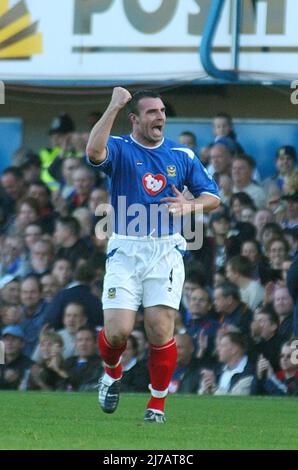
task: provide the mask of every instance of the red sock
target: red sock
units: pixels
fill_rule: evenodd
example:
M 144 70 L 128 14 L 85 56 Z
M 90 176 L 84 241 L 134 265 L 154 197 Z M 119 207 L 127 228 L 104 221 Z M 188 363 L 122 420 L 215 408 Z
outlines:
M 103 328 L 98 335 L 98 345 L 101 357 L 105 364 L 104 371 L 111 377 L 115 379 L 120 379 L 122 375 L 122 366 L 119 361 L 122 354 L 126 347 L 126 341 L 122 346 L 118 347 L 113 347 L 107 339 Z
M 167 394 L 167 390 L 175 368 L 177 359 L 177 353 L 176 342 L 173 337 L 169 342 L 161 346 L 155 346 L 151 345 L 150 349 L 149 364 L 149 368 L 151 383 L 151 397 L 147 405 L 147 409 L 150 408 L 164 412 L 165 400 Z

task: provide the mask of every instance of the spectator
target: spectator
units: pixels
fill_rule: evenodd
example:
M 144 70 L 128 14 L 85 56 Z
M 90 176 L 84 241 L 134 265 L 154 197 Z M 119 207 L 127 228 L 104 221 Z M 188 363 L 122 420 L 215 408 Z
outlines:
M 287 287 L 277 287 L 274 292 L 273 297 L 273 304 L 274 310 L 277 315 L 279 319 L 279 324 L 278 333 L 279 337 L 286 341 L 290 339 L 293 334 L 293 318 L 294 304 Z
M 272 211 L 269 209 L 264 208 L 259 210 L 255 213 L 254 224 L 257 230 L 256 238 L 260 243 L 261 239 L 261 233 L 265 225 L 269 223 L 273 223 L 274 219 Z
M 275 175 L 270 177 L 266 179 L 264 183 L 267 190 L 273 185 L 277 187 L 281 192 L 284 188 L 285 178 L 292 173 L 296 165 L 297 157 L 295 148 L 289 145 L 286 145 L 279 148 L 276 153 L 276 171 Z
M 211 164 L 208 168 L 208 170 L 213 176 L 218 183 L 220 176 L 224 175 L 231 176 L 232 159 L 233 157 L 232 152 L 227 142 L 225 142 L 229 139 L 222 139 L 211 146 L 210 153 L 210 158 Z
M 8 167 L 2 172 L 1 181 L 2 186 L 6 194 L 11 200 L 15 207 L 18 202 L 25 197 L 27 189 L 22 172 L 19 168 L 13 167 Z
M 244 334 L 248 335 L 250 330 L 250 326 L 252 319 L 252 313 L 246 304 L 242 302 L 239 290 L 236 284 L 227 281 L 215 288 L 214 295 L 214 303 L 217 313 L 222 317 L 220 320 L 223 325 L 233 325 L 239 329 Z
M 242 211 L 243 209 L 248 207 L 254 209 L 255 209 L 254 201 L 253 200 L 250 195 L 249 195 L 244 192 L 240 191 L 241 192 L 234 192 L 231 197 L 230 202 L 230 214 L 232 218 L 232 219 L 235 223 L 240 222 L 241 222 Z
M 45 311 L 46 305 L 42 298 L 42 290 L 40 282 L 37 277 L 30 275 L 21 281 L 21 301 L 23 308 L 23 318 L 20 324 L 24 334 L 25 343 L 24 352 L 30 358 L 38 342 L 40 332 L 45 323 Z
M 293 332 L 295 336 L 298 336 L 298 248 L 295 254 L 295 255 L 295 256 L 287 275 L 287 286 L 294 303 L 295 307 L 294 308 L 294 322 L 293 327 L 294 331 Z
M 218 349 L 219 361 L 223 364 L 223 368 L 220 374 L 217 378 L 213 371 L 204 369 L 202 372 L 202 379 L 199 394 L 224 395 L 249 395 L 254 375 L 254 367 L 249 361 L 246 352 L 246 347 L 244 338 L 241 333 L 233 332 L 228 332 L 223 335 L 219 342 Z
M 262 253 L 262 249 L 260 244 L 257 240 L 253 239 L 252 240 L 248 240 L 243 243 L 241 247 L 241 255 L 247 258 L 251 262 L 252 268 L 252 275 L 254 280 L 259 281 L 264 285 L 271 280 L 271 270 L 267 259 Z
M 20 302 L 20 284 L 19 280 L 12 275 L 7 275 L 1 278 L 0 279 L 0 305 L 18 305 Z
M 17 305 L 7 305 L 0 308 L 0 334 L 1 332 L 1 328 L 5 328 L 7 326 L 16 325 L 20 323 L 22 316 L 22 311 L 21 306 Z
M 41 276 L 40 280 L 42 288 L 42 296 L 45 301 L 49 304 L 53 299 L 59 290 L 59 286 L 55 278 L 52 274 L 48 273 L 46 273 Z
M 289 249 L 289 246 L 287 242 L 284 238 L 273 238 L 269 240 L 265 247 L 268 258 L 272 269 L 277 270 L 281 272 L 283 263 L 287 257 Z
M 68 376 L 67 383 L 74 391 L 91 391 L 95 389 L 99 378 L 103 371 L 102 362 L 100 358 L 96 353 L 97 344 L 95 331 L 87 327 L 81 327 L 76 334 L 76 347 L 77 355 L 66 360 L 65 365 L 65 370 Z
M 136 393 L 138 392 L 143 393 L 148 391 L 148 387 L 150 383 L 150 379 L 149 372 L 147 364 L 147 359 L 139 360 L 138 357 L 138 342 L 136 338 L 132 335 L 130 335 L 127 341 L 127 345 L 125 350 L 122 354 L 121 360 L 123 368 L 123 376 L 121 380 L 121 388 L 122 392 L 131 392 Z
M 260 356 L 257 366 L 257 372 L 252 385 L 252 394 L 262 395 L 281 396 L 289 395 L 292 396 L 298 396 L 298 363 L 293 363 L 293 348 L 292 346 L 293 340 L 290 340 L 282 345 L 280 356 L 280 370 L 275 374 L 270 362 L 262 356 Z
M 196 136 L 193 132 L 189 131 L 182 131 L 178 137 L 178 141 L 179 143 L 188 147 L 193 150 L 196 155 L 198 155 L 198 145 Z
M 61 390 L 65 389 L 66 379 L 68 377 L 64 369 L 64 363 L 62 355 L 63 347 L 63 341 L 59 334 L 49 331 L 43 333 L 40 338 L 39 348 L 40 352 L 40 358 L 37 364 L 34 364 L 31 369 L 27 387 L 30 390 L 41 390 L 48 391 Z
M 252 266 L 248 258 L 240 255 L 230 258 L 227 264 L 226 274 L 229 281 L 237 285 L 240 291 L 241 298 L 243 302 L 247 304 L 251 310 L 255 310 L 256 307 L 262 302 L 264 295 L 264 289 L 259 282 L 253 280 L 253 273 Z
M 282 197 L 286 202 L 286 216 L 285 220 L 283 220 L 282 224 L 283 228 L 294 228 L 298 227 L 298 187 L 294 192 L 286 194 Z
M 239 155 L 234 158 L 232 168 L 232 177 L 234 185 L 233 192 L 236 193 L 241 191 L 246 193 L 253 199 L 254 203 L 258 209 L 265 207 L 266 197 L 264 190 L 257 184 L 253 182 L 253 174 L 255 167 L 255 163 L 253 159 L 249 156 L 245 155 Z
M 261 309 L 255 312 L 254 319 L 252 325 L 253 335 L 256 342 L 254 349 L 257 356 L 261 355 L 269 361 L 275 371 L 277 371 L 279 367 L 279 353 L 281 346 L 282 340 L 278 334 L 279 322 L 277 314 L 271 309 L 267 307 L 262 307 Z
M 87 207 L 90 195 L 95 183 L 95 177 L 93 171 L 86 167 L 82 166 L 73 171 L 73 185 L 75 190 L 73 194 L 70 198 L 68 202 L 69 206 L 69 211 L 71 212 L 75 209 L 79 207 Z
M 6 236 L 2 244 L 1 250 L 0 273 L 0 278 L 6 275 L 12 275 L 13 277 L 24 276 L 27 268 L 23 253 L 24 247 L 21 237 L 14 235 L 16 236 Z
M 196 393 L 199 385 L 199 377 L 200 363 L 198 359 L 194 358 L 193 354 L 194 352 L 194 347 L 192 339 L 190 335 L 186 333 L 182 334 L 177 334 L 175 337 L 177 348 L 177 354 L 178 354 L 176 367 L 169 385 L 169 393 Z
M 51 201 L 51 191 L 45 183 L 41 181 L 37 181 L 30 184 L 28 192 L 29 196 L 35 199 L 38 204 L 39 208 L 40 216 L 40 222 L 44 231 L 49 234 L 53 234 L 54 230 L 55 215 L 54 214 L 54 208 Z
M 54 234 L 55 240 L 59 248 L 56 255 L 57 257 L 61 258 L 61 257 L 69 259 L 73 266 L 74 266 L 78 259 L 85 258 L 85 259 L 89 257 L 90 253 L 88 248 L 84 241 L 80 237 L 80 225 L 78 221 L 73 217 L 64 217 L 57 220 L 56 229 Z
M 71 302 L 66 305 L 63 316 L 63 324 L 64 328 L 58 331 L 59 334 L 63 340 L 64 344 L 63 355 L 64 359 L 68 359 L 70 357 L 75 356 L 76 352 L 75 346 L 75 342 L 76 335 L 79 329 L 87 324 L 87 316 L 84 307 L 81 303 L 77 302 Z
M 146 336 L 144 329 L 140 328 L 137 328 L 132 331 L 131 335 L 135 337 L 138 343 L 138 360 L 140 360 L 147 359 L 148 355 L 148 349 L 149 345 Z
M 33 274 L 37 276 L 41 276 L 45 274 L 45 273 L 49 273 L 51 268 L 54 257 L 54 249 L 53 245 L 50 241 L 45 239 L 41 239 L 34 244 L 31 249 L 30 254 L 30 274 Z
M 64 327 L 62 322 L 64 309 L 69 302 L 79 302 L 83 304 L 88 318 L 88 324 L 91 326 L 103 325 L 103 319 L 102 308 L 100 300 L 92 294 L 90 286 L 94 279 L 95 274 L 88 263 L 85 262 L 79 263 L 74 273 L 74 282 L 69 285 L 58 293 L 50 304 L 47 306 L 45 315 L 47 324 L 58 330 Z
M 24 334 L 21 328 L 17 324 L 5 327 L 2 333 L 5 349 L 5 364 L 0 366 L 0 390 L 17 390 L 21 383 L 27 370 L 31 367 L 32 361 L 21 352 L 24 346 Z
M 54 277 L 60 288 L 61 289 L 65 287 L 71 281 L 72 277 L 72 267 L 71 263 L 67 258 L 57 257 L 56 258 L 53 264 L 52 272 L 51 272 Z
M 35 243 L 40 240 L 43 234 L 43 230 L 39 222 L 37 221 L 35 222 L 29 223 L 24 230 L 24 236 L 25 246 L 26 250 L 31 251 Z

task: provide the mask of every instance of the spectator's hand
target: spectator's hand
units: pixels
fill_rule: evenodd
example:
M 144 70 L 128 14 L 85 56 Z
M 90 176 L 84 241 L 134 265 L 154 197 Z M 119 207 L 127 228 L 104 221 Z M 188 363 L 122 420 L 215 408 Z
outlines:
M 121 109 L 125 107 L 125 106 L 132 98 L 131 94 L 130 93 L 127 89 L 120 87 L 115 87 L 113 91 L 112 97 L 111 100 L 111 106 Z
M 197 358 L 199 358 L 199 359 L 203 357 L 207 349 L 208 345 L 208 338 L 207 334 L 204 333 L 204 329 L 203 331 L 202 329 L 197 339 L 198 349 L 197 354 Z
M 263 305 L 269 304 L 273 302 L 273 298 L 275 289 L 276 287 L 274 282 L 272 281 L 271 281 L 266 284 L 265 289 L 264 296 Z
M 261 380 L 265 378 L 267 379 L 273 375 L 273 369 L 269 361 L 262 355 L 260 355 L 260 357 L 257 363 L 257 376 L 259 380 Z
M 19 374 L 15 371 L 11 369 L 7 369 L 4 373 L 4 377 L 5 381 L 11 384 L 12 384 L 18 381 L 19 377 Z
M 215 384 L 216 382 L 214 372 L 210 370 L 204 369 L 201 371 L 202 381 L 201 387 L 203 391 L 203 393 L 212 394 L 215 388 Z

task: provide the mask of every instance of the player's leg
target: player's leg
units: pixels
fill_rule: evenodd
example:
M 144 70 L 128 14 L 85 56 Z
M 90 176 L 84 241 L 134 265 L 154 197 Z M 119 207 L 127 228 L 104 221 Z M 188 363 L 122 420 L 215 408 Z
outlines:
M 98 339 L 98 343 L 100 354 L 104 362 L 104 368 L 105 372 L 99 383 L 99 403 L 104 412 L 111 413 L 115 411 L 119 402 L 120 386 L 120 381 L 122 374 L 121 355 L 126 347 L 127 339 L 133 329 L 134 325 L 136 312 L 132 310 L 124 309 L 106 309 L 104 312 L 104 328 L 99 332 Z
M 160 305 L 151 307 L 145 309 L 145 327 L 148 340 L 150 345 L 149 364 L 151 397 L 147 404 L 147 409 L 145 416 L 145 421 L 151 421 L 164 422 L 165 401 L 168 391 L 168 387 L 176 365 L 177 357 L 177 352 L 175 339 L 173 338 L 175 317 L 176 311 L 172 308 L 165 306 Z

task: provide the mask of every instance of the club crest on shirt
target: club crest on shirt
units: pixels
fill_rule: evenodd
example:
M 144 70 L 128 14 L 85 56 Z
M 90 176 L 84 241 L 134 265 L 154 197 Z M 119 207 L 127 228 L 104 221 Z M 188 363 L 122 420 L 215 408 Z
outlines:
M 146 191 L 149 195 L 154 196 L 162 191 L 166 185 L 167 181 L 165 176 L 161 174 L 154 175 L 151 173 L 147 173 L 143 176 L 142 181 L 143 185 Z
M 171 166 L 167 166 L 167 173 L 169 177 L 173 177 L 176 176 L 176 166 L 174 165 L 169 165 Z
M 116 288 L 109 288 L 108 291 L 108 298 L 110 299 L 114 299 L 116 296 Z

